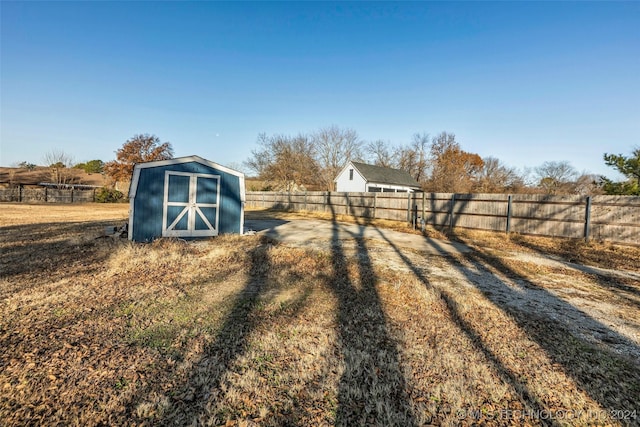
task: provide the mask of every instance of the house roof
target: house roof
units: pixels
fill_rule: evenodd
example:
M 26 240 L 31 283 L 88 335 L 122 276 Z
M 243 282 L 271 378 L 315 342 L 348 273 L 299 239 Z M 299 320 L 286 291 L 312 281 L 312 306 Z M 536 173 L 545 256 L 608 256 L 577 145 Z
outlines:
M 405 170 L 395 169 L 367 164 L 358 162 L 350 162 L 368 182 L 388 184 L 401 185 L 403 186 L 420 188 L 420 184 Z

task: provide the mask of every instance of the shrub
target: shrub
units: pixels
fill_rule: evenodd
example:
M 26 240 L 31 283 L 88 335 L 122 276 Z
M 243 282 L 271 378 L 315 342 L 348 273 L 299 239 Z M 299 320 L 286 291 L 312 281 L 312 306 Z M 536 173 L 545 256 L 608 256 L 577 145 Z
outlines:
M 112 188 L 102 187 L 96 191 L 95 198 L 96 202 L 103 203 L 115 203 L 123 199 L 124 194 L 121 192 Z

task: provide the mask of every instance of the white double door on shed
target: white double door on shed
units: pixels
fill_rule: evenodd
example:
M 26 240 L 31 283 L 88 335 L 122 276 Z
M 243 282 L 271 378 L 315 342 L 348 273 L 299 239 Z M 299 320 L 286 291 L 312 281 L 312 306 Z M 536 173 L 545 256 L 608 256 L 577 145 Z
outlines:
M 165 171 L 162 232 L 162 237 L 202 237 L 218 235 L 220 188 L 220 176 L 207 174 Z

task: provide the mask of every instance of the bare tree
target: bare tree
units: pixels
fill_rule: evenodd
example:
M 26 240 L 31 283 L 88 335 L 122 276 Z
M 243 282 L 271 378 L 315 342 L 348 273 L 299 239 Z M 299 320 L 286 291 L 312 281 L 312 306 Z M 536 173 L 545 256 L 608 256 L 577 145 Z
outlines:
M 587 172 L 582 172 L 578 177 L 573 184 L 573 192 L 574 194 L 586 196 L 603 194 L 604 192 L 600 184 L 600 176 L 598 175 Z
M 573 167 L 568 161 L 548 161 L 539 166 L 534 169 L 534 174 L 537 179 L 538 185 L 546 194 L 572 194 L 574 189 L 573 184 L 578 175 L 577 171 Z
M 322 185 L 326 190 L 332 190 L 334 185 L 334 180 L 346 163 L 352 160 L 360 160 L 362 157 L 362 143 L 356 131 L 348 128 L 342 129 L 335 125 L 320 129 L 311 135 L 311 141 L 314 146 L 316 159 L 320 174 L 319 178 Z
M 269 165 L 275 161 L 275 153 L 271 142 L 271 138 L 268 137 L 266 133 L 260 133 L 257 138 L 258 149 L 255 149 L 251 151 L 252 156 L 243 163 L 250 170 L 254 171 L 259 178 L 264 176 Z
M 417 182 L 424 183 L 428 175 L 430 167 L 430 162 L 428 152 L 430 144 L 430 137 L 428 133 L 415 133 L 413 137 L 412 141 L 409 145 L 396 149 L 394 156 L 397 162 L 396 164 L 397 168 L 407 171 Z
M 485 193 L 499 193 L 507 191 L 511 191 L 523 185 L 523 180 L 514 168 L 504 165 L 498 158 L 492 157 L 486 157 L 482 159 L 484 164 L 478 174 L 477 191 Z
M 269 137 L 265 134 L 260 134 L 258 138 L 259 149 L 252 150 L 252 156 L 244 163 L 248 168 L 256 172 L 259 178 L 268 182 L 274 189 L 288 191 L 292 191 L 306 185 L 319 185 L 319 168 L 316 162 L 314 146 L 309 137 L 303 134 L 293 137 L 278 135 Z
M 73 177 L 72 171 L 70 170 L 74 162 L 72 156 L 59 149 L 53 149 L 44 154 L 43 160 L 44 164 L 48 166 L 50 170 L 51 183 L 55 184 L 60 187 L 63 187 L 71 182 Z
M 398 168 L 395 153 L 389 150 L 389 144 L 381 140 L 376 140 L 376 141 L 368 143 L 365 148 L 366 154 L 367 152 L 369 158 L 372 163 L 378 166 L 392 168 Z

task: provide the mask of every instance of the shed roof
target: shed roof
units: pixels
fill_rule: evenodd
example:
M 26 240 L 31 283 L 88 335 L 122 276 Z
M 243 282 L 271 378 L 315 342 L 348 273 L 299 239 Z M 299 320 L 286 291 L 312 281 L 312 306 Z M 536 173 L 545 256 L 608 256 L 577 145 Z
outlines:
M 191 162 L 199 163 L 229 174 L 237 176 L 240 178 L 240 184 L 241 198 L 244 203 L 245 199 L 244 173 L 240 172 L 205 159 L 196 155 L 163 160 L 153 161 L 135 164 L 132 179 L 130 185 L 129 197 L 133 199 L 136 194 L 141 169 L 179 164 Z
M 368 182 L 401 185 L 403 186 L 420 188 L 420 184 L 405 170 L 396 169 L 378 166 L 352 161 L 351 163 Z

